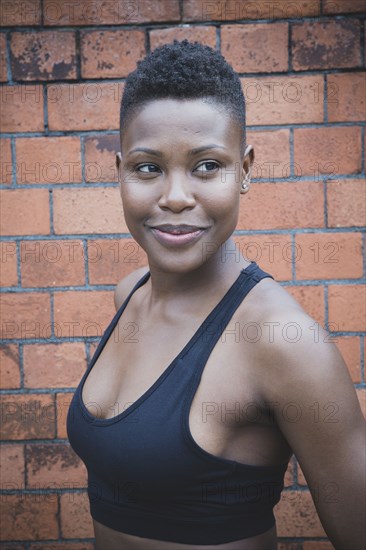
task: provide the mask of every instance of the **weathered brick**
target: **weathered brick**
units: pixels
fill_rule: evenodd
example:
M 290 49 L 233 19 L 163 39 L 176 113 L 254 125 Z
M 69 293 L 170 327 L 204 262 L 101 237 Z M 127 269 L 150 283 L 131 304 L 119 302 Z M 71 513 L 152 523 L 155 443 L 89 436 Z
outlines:
M 28 444 L 25 448 L 25 453 L 27 473 L 27 488 L 36 488 L 43 489 L 58 488 L 65 489 L 82 488 L 86 486 L 87 482 L 87 475 L 86 468 L 82 461 L 75 453 L 69 444 L 61 444 L 51 443 L 49 444 Z
M 0 33 L 0 81 L 3 82 L 8 82 L 7 71 L 6 48 L 6 34 L 4 33 Z
M 63 291 L 54 293 L 54 314 L 55 322 L 62 328 L 62 336 L 72 337 L 77 336 L 89 337 L 102 335 L 115 312 L 113 301 L 113 291 Z
M 288 286 L 284 287 L 301 306 L 310 317 L 311 317 L 324 328 L 325 318 L 324 289 L 320 284 L 315 286 Z
M 361 65 L 360 42 L 360 22 L 356 19 L 333 19 L 328 20 L 308 21 L 292 24 L 292 63 L 294 70 L 325 69 L 334 68 L 357 67 Z
M 31 550 L 94 550 L 94 542 L 87 543 L 87 542 L 82 543 L 82 542 L 78 543 L 74 542 L 66 542 L 62 543 L 57 542 L 53 543 L 43 543 L 31 544 L 29 548 Z M 14 550 L 12 549 L 8 548 L 10 550 Z M 16 550 L 18 549 L 13 549 Z
M 18 282 L 17 269 L 17 260 L 16 243 L 13 241 L 2 241 L 0 244 L 0 286 L 17 286 Z
M 360 12 L 361 13 L 365 11 L 365 5 L 364 0 L 323 0 L 323 13 L 326 14 L 352 13 L 356 13 Z
M 327 185 L 328 223 L 328 227 L 339 227 L 362 226 L 366 224 L 366 204 L 364 200 L 355 200 L 355 198 L 364 197 L 366 192 L 366 183 L 364 179 L 357 180 L 347 179 L 348 180 L 328 181 Z
M 77 83 L 75 84 L 48 84 L 47 90 L 49 117 L 49 126 L 50 130 L 64 131 L 73 130 L 79 131 L 90 130 L 98 130 L 119 129 L 119 114 L 121 97 L 124 84 L 119 82 L 112 82 L 108 83 L 102 82 Z
M 26 240 L 20 242 L 20 260 L 22 283 L 22 287 L 49 287 L 60 286 L 81 285 L 85 285 L 85 274 L 83 245 L 82 241 L 72 240 Z
M 360 351 L 360 337 L 356 336 L 337 336 L 335 342 L 346 364 L 352 379 L 353 383 L 360 383 L 361 381 Z
M 328 111 L 328 118 L 329 122 L 339 122 L 364 121 L 366 117 L 366 74 L 359 72 L 354 72 L 350 73 L 340 73 L 327 75 L 327 89 Z
M 265 24 L 227 25 L 222 26 L 221 31 L 221 53 L 237 72 L 249 73 L 274 72 L 288 71 L 288 23 L 276 23 L 272 24 L 264 23 Z
M 0 26 L 35 26 L 41 24 L 41 0 L 8 0 L 0 3 Z
M 1 300 L 1 338 L 35 338 L 48 337 L 48 333 L 50 328 L 50 298 L 48 294 L 36 292 L 26 292 L 22 293 L 3 293 Z
M 287 487 L 293 485 L 294 481 L 294 456 L 292 456 L 288 464 L 287 470 L 286 470 L 284 478 L 284 487 Z
M 280 502 L 276 505 L 274 509 L 277 525 L 277 533 L 279 537 L 302 537 L 306 536 L 323 537 L 327 537 L 317 514 L 310 492 L 306 491 L 283 491 Z
M 361 172 L 362 162 L 361 133 L 361 128 L 356 126 L 346 127 L 338 127 L 300 128 L 294 129 L 294 155 L 296 165 L 302 175 L 312 175 L 316 182 L 322 175 L 353 174 Z
M 48 234 L 50 229 L 49 200 L 48 192 L 46 189 L 24 190 L 12 189 L 10 190 L 0 190 L 1 215 L 0 218 L 0 233 L 3 235 L 19 235 Z M 31 211 L 32 215 L 28 215 Z
M 66 3 L 65 0 L 44 0 L 44 15 L 45 25 L 91 25 L 109 25 L 130 24 L 135 25 L 140 23 L 163 22 L 165 21 L 171 23 L 180 21 L 179 3 L 178 0 L 161 0 L 158 2 L 151 0 L 145 0 L 142 2 L 118 2 L 107 0 L 92 3 L 88 0 L 71 0 Z
M 114 134 L 112 135 L 102 135 L 90 137 L 86 137 L 84 141 L 85 145 L 85 178 L 87 182 L 118 182 L 118 174 L 116 164 L 116 153 L 121 150 L 119 134 Z
M 145 252 L 134 239 L 128 238 L 122 238 L 120 239 L 100 239 L 90 240 L 87 242 L 88 256 L 89 281 L 91 285 L 104 284 L 117 284 L 119 280 L 131 272 L 143 266 L 147 265 L 147 256 Z
M 216 30 L 214 26 L 195 26 L 193 27 L 178 27 L 159 29 L 154 29 L 149 32 L 150 40 L 150 49 L 151 51 L 158 47 L 171 42 L 176 39 L 180 41 L 186 39 L 192 42 L 197 41 L 214 49 L 216 49 Z
M 55 437 L 55 409 L 53 396 L 49 394 L 43 394 L 15 395 L 3 395 L 1 406 L 1 417 L 2 423 L 1 438 L 10 440 L 31 439 L 51 439 Z
M 10 185 L 12 182 L 12 161 L 11 142 L 10 138 L 4 138 L 0 140 L 0 184 Z
M 324 83 L 322 75 L 301 76 L 252 77 L 241 78 L 242 87 L 246 103 L 247 115 L 247 125 L 299 124 L 313 122 L 323 122 L 324 115 L 323 98 Z
M 58 344 L 40 344 L 24 345 L 24 386 L 28 388 L 67 388 L 77 386 L 86 368 L 86 363 L 85 348 L 83 342 L 65 342 Z M 60 336 L 65 336 L 65 327 L 55 325 L 55 333 Z
M 278 280 L 292 280 L 291 257 L 291 237 L 286 235 L 262 234 L 256 235 L 234 235 L 233 239 L 236 244 L 237 253 L 252 261 L 256 261 L 261 268 L 269 273 Z
M 303 279 L 326 279 L 349 278 L 357 278 L 362 277 L 363 273 L 362 242 L 361 233 L 308 233 L 306 234 L 297 234 L 295 239 L 298 254 L 296 262 L 296 278 L 300 280 Z
M 306 227 L 320 227 L 324 226 L 323 199 L 323 190 L 320 182 L 300 182 L 253 183 L 249 192 L 241 197 L 238 223 L 236 229 L 272 229 Z
M 329 323 L 332 323 L 336 328 L 332 330 L 343 331 L 364 331 L 365 327 L 366 303 L 366 285 L 359 285 L 344 284 L 342 285 L 330 285 L 328 289 L 329 317 Z
M 25 479 L 25 469 L 24 446 L 20 444 L 2 444 L 0 456 L 0 470 L 1 490 L 9 489 L 21 489 L 24 487 Z
M 145 34 L 143 30 L 119 30 L 109 31 L 105 30 L 97 31 L 81 31 L 81 73 L 83 78 L 116 78 L 125 77 L 131 72 L 136 69 L 137 61 L 143 58 L 146 54 L 145 45 Z
M 332 545 L 330 541 L 304 541 L 303 543 L 302 550 L 334 550 L 334 546 Z
M 365 388 L 356 388 L 356 392 L 359 402 L 362 413 L 366 420 L 366 393 Z
M 246 136 L 247 143 L 253 145 L 255 157 L 252 167 L 252 178 L 260 178 L 268 180 L 272 180 L 275 178 L 287 178 L 290 174 L 290 155 L 289 132 L 288 128 L 279 130 L 263 131 L 247 131 Z
M 14 536 L 18 540 L 31 540 L 54 539 L 58 538 L 58 526 L 57 522 L 58 502 L 58 496 L 55 492 L 42 495 L 35 493 L 36 494 L 18 495 L 16 494 L 4 496 L 0 502 L 0 534 L 1 540 L 14 540 Z
M 67 439 L 67 434 L 66 425 L 67 415 L 71 400 L 73 396 L 73 392 L 61 392 L 56 394 L 56 401 L 57 423 L 57 438 L 63 439 Z
M 219 0 L 208 1 L 206 0 L 186 0 L 183 4 L 183 21 L 225 21 L 241 19 L 267 19 L 290 18 L 300 18 L 308 16 L 315 16 L 320 14 L 320 0 L 297 0 L 296 2 L 289 0 L 276 0 L 276 2 L 270 2 L 267 0 L 258 0 L 250 2 Z
M 29 84 L 24 86 L 16 85 L 7 85 L 0 87 L 0 110 L 1 114 L 0 125 L 0 132 L 25 132 L 29 131 L 36 132 L 44 131 L 43 96 L 41 85 L 33 85 Z
M 55 233 L 59 234 L 76 233 L 112 233 L 129 232 L 124 220 L 120 193 L 117 187 L 112 188 L 76 189 L 58 189 L 54 191 L 54 223 Z
M 40 80 L 73 79 L 77 77 L 76 67 L 75 33 L 67 31 L 39 31 L 34 33 L 24 32 L 13 32 L 11 36 L 10 46 L 11 56 L 10 60 L 13 79 L 26 81 L 29 80 Z
M 18 346 L 15 344 L 2 344 L 0 348 L 0 389 L 15 389 L 20 387 L 19 355 Z
M 63 136 L 61 137 L 42 137 L 20 138 L 16 138 L 16 156 L 17 162 L 16 171 L 18 184 L 35 183 L 57 184 L 62 183 L 78 183 L 82 181 L 82 174 L 80 144 L 80 139 L 75 136 Z
M 62 494 L 60 497 L 61 512 L 60 516 L 61 522 L 61 534 L 63 538 L 85 538 L 94 536 L 94 532 L 89 509 L 90 509 L 87 493 L 76 493 Z

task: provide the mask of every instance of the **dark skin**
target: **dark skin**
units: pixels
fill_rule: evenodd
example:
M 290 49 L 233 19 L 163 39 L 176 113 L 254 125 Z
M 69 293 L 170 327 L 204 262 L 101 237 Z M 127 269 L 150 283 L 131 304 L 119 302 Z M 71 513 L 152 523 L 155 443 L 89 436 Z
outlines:
M 242 180 L 249 177 L 254 156 L 253 147 L 247 146 L 244 157 L 240 155 L 240 129 L 225 113 L 202 101 L 165 99 L 150 102 L 135 115 L 125 131 L 117 159 L 122 200 L 127 225 L 134 239 L 147 253 L 149 266 L 135 271 L 123 279 L 116 287 L 115 304 L 118 309 L 136 282 L 150 269 L 151 278 L 134 293 L 115 330 L 122 335 L 123 327 L 130 322 L 138 325 L 138 342 L 132 345 L 121 338 L 110 338 L 85 382 L 82 395 L 84 403 L 98 402 L 102 419 L 116 416 L 116 402 L 120 410 L 143 394 L 170 364 L 249 262 L 245 257 L 226 256 L 223 250 L 235 248 L 231 236 L 237 224 L 239 204 L 248 190 L 241 187 Z M 190 410 L 189 425 L 194 440 L 204 449 L 214 455 L 253 465 L 271 465 L 285 463 L 294 451 L 303 470 L 324 530 L 337 550 L 361 550 L 365 544 L 362 516 L 364 470 L 364 421 L 353 385 L 346 366 L 335 345 L 327 341 L 325 332 L 319 327 L 319 338 L 314 339 L 314 321 L 276 281 L 266 278 L 253 288 L 237 309 L 226 328 L 233 331 L 236 324 L 256 323 L 263 328 L 262 337 L 254 343 L 247 338 L 218 340 L 208 360 Z M 189 545 L 143 538 L 116 531 L 93 520 L 97 550 L 188 550 L 273 550 L 277 547 L 275 527 L 257 536 L 219 545 Z M 156 239 L 148 226 L 162 223 L 184 223 L 207 228 L 201 238 L 195 242 L 181 247 L 167 247 Z M 239 421 L 231 415 L 214 414 L 203 420 L 202 403 L 224 403 L 228 410 L 238 404 L 256 403 L 258 415 L 254 421 L 250 414 L 241 415 Z M 284 339 L 282 328 L 293 322 L 300 326 L 301 336 L 295 343 L 291 333 Z M 213 143 L 223 147 L 190 154 L 189 150 Z M 131 153 L 137 146 L 156 150 L 160 155 L 144 152 Z M 272 414 L 268 414 L 268 403 L 273 403 Z M 336 403 L 336 409 L 329 410 L 329 403 Z M 295 403 L 297 408 L 289 408 L 288 403 Z M 294 422 L 294 413 L 301 415 Z M 334 415 L 329 423 L 329 411 Z M 275 327 L 270 336 L 269 326 Z

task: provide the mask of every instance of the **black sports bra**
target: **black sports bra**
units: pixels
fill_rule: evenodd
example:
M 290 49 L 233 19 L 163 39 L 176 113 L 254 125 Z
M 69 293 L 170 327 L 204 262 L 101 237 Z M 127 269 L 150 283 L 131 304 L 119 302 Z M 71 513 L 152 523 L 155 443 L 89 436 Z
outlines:
M 131 405 L 111 419 L 97 418 L 88 411 L 81 398 L 84 383 L 133 293 L 149 279 L 150 272 L 146 273 L 134 287 L 108 326 L 72 399 L 67 417 L 67 432 L 71 446 L 85 464 L 88 472 L 88 492 L 91 516 L 99 522 L 117 531 L 148 538 L 197 545 L 220 544 L 258 535 L 270 529 L 275 523 L 273 508 L 280 498 L 287 463 L 276 466 L 254 466 L 215 456 L 201 448 L 192 437 L 188 422 L 190 407 L 209 355 L 235 311 L 248 293 L 261 279 L 272 276 L 260 269 L 253 261 L 239 276 L 178 355 L 147 391 Z

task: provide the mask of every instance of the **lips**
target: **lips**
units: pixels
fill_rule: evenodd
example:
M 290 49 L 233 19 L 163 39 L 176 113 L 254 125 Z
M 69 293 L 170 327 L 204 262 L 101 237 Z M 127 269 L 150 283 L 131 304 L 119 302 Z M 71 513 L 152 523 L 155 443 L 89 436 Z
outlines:
M 177 225 L 169 224 L 163 224 L 161 225 L 153 226 L 149 226 L 153 229 L 157 229 L 163 232 L 175 235 L 185 234 L 192 233 L 199 231 L 206 228 L 184 224 Z

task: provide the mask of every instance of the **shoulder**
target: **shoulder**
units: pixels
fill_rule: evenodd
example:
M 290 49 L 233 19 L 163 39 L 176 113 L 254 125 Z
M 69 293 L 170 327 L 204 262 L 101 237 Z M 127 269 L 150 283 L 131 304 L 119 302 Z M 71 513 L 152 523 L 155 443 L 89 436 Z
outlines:
M 149 266 L 144 266 L 133 271 L 121 279 L 116 286 L 114 294 L 114 301 L 116 312 L 121 306 L 135 285 L 149 270 Z

